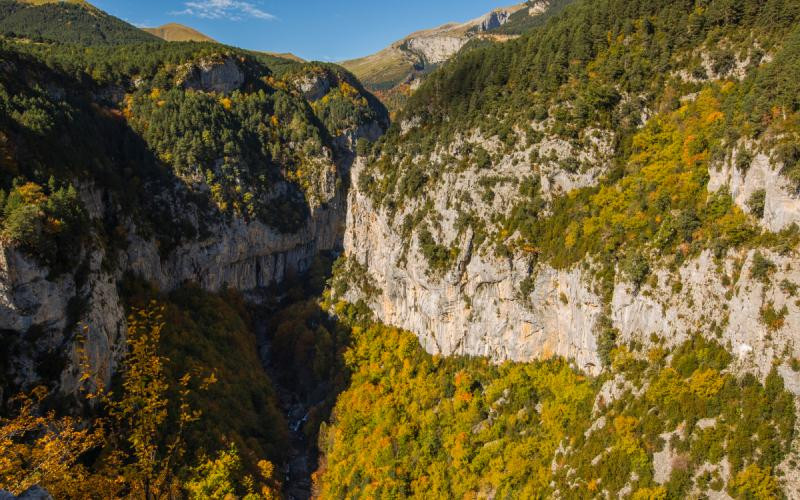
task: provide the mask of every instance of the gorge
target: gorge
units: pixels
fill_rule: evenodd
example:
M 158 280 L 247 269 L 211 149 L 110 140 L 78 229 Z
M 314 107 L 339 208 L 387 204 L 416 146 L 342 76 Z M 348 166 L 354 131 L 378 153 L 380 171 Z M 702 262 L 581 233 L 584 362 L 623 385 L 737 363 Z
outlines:
M 442 46 L 419 34 L 404 46 L 435 66 L 401 102 L 377 99 L 354 75 L 336 64 L 299 61 L 203 41 L 167 43 L 81 2 L 0 2 L 0 323 L 0 458 L 0 489 L 19 495 L 41 485 L 55 498 L 406 498 L 797 498 L 800 493 L 797 410 L 800 406 L 800 180 L 800 2 L 735 0 L 531 2 L 488 14 L 467 38 L 507 26 L 524 26 L 512 36 L 474 43 L 454 38 Z M 68 19 L 83 32 L 53 35 L 52 19 Z

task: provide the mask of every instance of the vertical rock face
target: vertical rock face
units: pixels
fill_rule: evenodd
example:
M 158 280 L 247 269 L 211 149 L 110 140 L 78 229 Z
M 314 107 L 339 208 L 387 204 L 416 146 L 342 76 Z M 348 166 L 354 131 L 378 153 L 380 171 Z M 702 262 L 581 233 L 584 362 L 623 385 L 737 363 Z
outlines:
M 457 239 L 459 252 L 458 262 L 442 277 L 431 277 L 427 263 L 414 242 L 405 241 L 397 222 L 404 217 L 391 218 L 374 207 L 366 195 L 355 189 L 350 192 L 344 246 L 347 255 L 362 264 L 378 291 L 370 296 L 359 290 L 348 291 L 350 300 L 365 298 L 380 320 L 415 332 L 430 353 L 481 355 L 495 359 L 524 361 L 555 356 L 573 358 L 578 366 L 593 374 L 600 371 L 596 336 L 601 318 L 607 315 L 623 343 L 635 341 L 646 347 L 662 342 L 675 347 L 698 331 L 713 331 L 719 341 L 736 355 L 738 368 L 765 376 L 772 369 L 773 360 L 786 355 L 800 357 L 800 346 L 793 337 L 800 328 L 800 302 L 794 297 L 796 285 L 800 285 L 800 268 L 793 258 L 762 249 L 762 255 L 775 266 L 767 278 L 756 276 L 752 271 L 756 250 L 733 252 L 720 261 L 708 250 L 671 273 L 665 269 L 655 272 L 655 278 L 638 289 L 624 282 L 617 282 L 608 305 L 594 291 L 591 275 L 581 266 L 561 271 L 542 263 L 532 267 L 524 256 L 502 258 L 472 248 L 472 234 L 444 236 L 444 240 Z M 445 221 L 449 220 L 445 201 L 454 186 L 446 182 L 429 197 Z M 780 319 L 768 325 L 763 316 L 768 309 L 777 313 Z M 760 170 L 758 158 L 750 174 L 754 175 Z M 789 387 L 797 386 L 790 375 L 786 380 Z M 354 179 L 362 167 L 358 162 L 354 170 Z
M 151 196 L 181 224 L 191 225 L 201 236 L 183 237 L 175 247 L 165 251 L 155 236 L 143 236 L 132 214 L 120 215 L 113 194 L 87 180 L 75 181 L 88 217 L 99 225 L 109 213 L 122 219 L 116 251 L 106 249 L 99 234 L 92 234 L 78 259 L 82 263 L 76 269 L 57 275 L 16 248 L 0 244 L 0 339 L 4 346 L 0 351 L 0 379 L 10 390 L 25 389 L 43 382 L 55 384 L 64 396 L 76 395 L 80 384 L 80 367 L 85 361 L 99 378 L 108 382 L 125 350 L 126 320 L 117 285 L 127 272 L 139 275 L 166 293 L 190 281 L 216 292 L 225 287 L 248 291 L 283 282 L 288 276 L 306 271 L 320 252 L 340 248 L 346 210 L 343 178 L 347 175 L 356 143 L 361 136 L 375 141 L 387 126 L 378 118 L 362 121 L 334 136 L 322 156 L 308 159 L 314 170 L 304 193 L 307 215 L 300 225 L 282 232 L 255 218 L 249 220 L 233 215 L 211 214 L 192 201 L 207 191 L 192 179 L 176 179 L 175 184 L 156 187 Z M 228 59 L 202 62 L 190 69 L 184 87 L 225 94 L 241 86 L 244 77 L 235 60 Z M 299 196 L 287 188 L 286 181 L 273 181 L 269 197 Z M 317 76 L 312 91 L 327 93 L 335 84 Z
M 559 356 L 574 358 L 579 365 L 591 372 L 598 372 L 600 367 L 593 331 L 602 312 L 601 301 L 584 282 L 580 270 L 561 271 L 545 266 L 532 270 L 526 258 L 504 259 L 472 252 L 472 234 L 466 234 L 461 241 L 459 262 L 441 278 L 429 276 L 426 262 L 413 245 L 403 259 L 403 248 L 407 245 L 386 214 L 374 208 L 366 196 L 354 189 L 350 192 L 344 245 L 346 254 L 366 267 L 380 293 L 369 299 L 369 305 L 381 320 L 417 333 L 423 346 L 431 353 L 480 355 L 499 360 L 526 361 L 542 357 Z M 536 285 L 527 297 L 520 292 L 521 284 L 532 272 Z M 361 167 L 357 162 L 353 174 L 355 179 Z M 358 291 L 352 291 L 350 299 L 359 298 Z
M 185 242 L 163 257 L 155 240 L 144 240 L 131 230 L 126 250 L 119 255 L 114 269 L 105 269 L 102 262 L 110 257 L 102 250 L 95 250 L 84 257 L 84 269 L 54 277 L 50 276 L 48 270 L 15 249 L 0 246 L 0 333 L 5 332 L 2 339 L 11 347 L 7 350 L 11 361 L 6 370 L 14 385 L 23 387 L 51 377 L 62 367 L 69 367 L 59 376 L 62 393 L 73 394 L 78 388 L 79 347 L 83 348 L 90 365 L 100 378 L 108 380 L 124 350 L 126 325 L 124 312 L 117 290 L 117 283 L 126 272 L 132 272 L 157 285 L 161 290 L 168 291 L 192 281 L 209 290 L 217 291 L 226 286 L 245 291 L 280 283 L 289 275 L 307 270 L 319 252 L 336 248 L 340 240 L 344 206 L 341 194 L 332 188 L 331 197 L 324 206 L 315 209 L 304 225 L 294 233 L 282 234 L 259 222 L 247 223 L 239 219 L 215 224 L 207 229 L 211 237 Z
M 330 89 L 330 81 L 318 75 L 311 74 L 313 75 L 307 75 L 302 78 L 296 83 L 306 99 L 310 101 L 316 101 L 322 98 Z
M 723 188 L 727 188 L 735 202 L 746 212 L 751 213 L 750 200 L 757 192 L 763 190 L 764 198 L 764 211 L 761 223 L 767 229 L 774 232 L 780 231 L 794 223 L 800 223 L 800 198 L 796 193 L 796 188 L 792 187 L 787 179 L 781 175 L 781 166 L 771 162 L 768 156 L 762 153 L 756 154 L 752 159 L 746 158 L 740 162 L 741 157 L 746 155 L 745 149 L 738 149 L 730 161 L 722 165 L 719 170 L 711 169 L 708 188 L 711 193 Z M 745 169 L 736 167 L 741 162 Z
M 64 394 L 73 394 L 77 389 L 79 374 L 75 368 L 64 370 L 68 365 L 77 366 L 79 362 L 78 344 L 85 349 L 85 355 L 94 372 L 104 380 L 108 380 L 124 348 L 124 312 L 118 296 L 115 278 L 102 270 L 103 252 L 97 252 L 86 256 L 85 267 L 75 273 L 51 277 L 48 271 L 17 250 L 0 246 L 0 334 L 5 345 L 4 375 L 12 386 L 24 387 L 42 380 L 58 378 Z
M 661 269 L 656 275 L 657 279 L 635 292 L 630 285 L 619 283 L 615 288 L 611 305 L 613 323 L 619 329 L 623 341 L 637 340 L 648 346 L 651 335 L 659 335 L 670 347 L 687 340 L 694 331 L 713 331 L 718 341 L 729 348 L 737 356 L 740 369 L 765 375 L 771 370 L 774 359 L 780 359 L 784 353 L 794 357 L 800 356 L 800 345 L 796 345 L 795 333 L 800 329 L 800 306 L 794 296 L 793 285 L 800 284 L 800 272 L 793 258 L 761 250 L 764 257 L 774 264 L 774 273 L 765 279 L 752 275 L 756 250 L 734 253 L 719 262 L 709 250 L 689 261 L 673 274 Z M 775 310 L 781 319 L 771 324 L 765 321 L 764 312 L 768 309 Z
M 296 232 L 283 234 L 258 221 L 248 222 L 238 219 L 225 223 L 218 223 L 207 229 L 213 236 L 188 242 L 162 257 L 155 242 L 142 239 L 135 235 L 130 238 L 129 245 L 122 259 L 122 268 L 135 272 L 165 290 L 172 290 L 187 281 L 194 281 L 207 290 L 217 291 L 226 286 L 242 290 L 249 290 L 281 282 L 287 274 L 306 271 L 318 252 L 335 248 L 340 237 L 337 230 L 344 215 L 344 206 L 338 193 L 330 198 L 324 207 L 318 207 Z
M 239 89 L 244 82 L 245 76 L 234 59 L 230 57 L 226 57 L 221 59 L 207 59 L 191 65 L 185 69 L 186 75 L 183 80 L 183 87 L 187 89 L 223 93 L 227 94 Z
M 510 12 L 503 10 L 493 11 L 485 15 L 480 21 L 478 29 L 483 32 L 498 28 L 506 23 L 510 16 Z
M 410 50 L 421 55 L 427 64 L 438 64 L 447 61 L 465 45 L 469 41 L 467 38 L 443 35 L 441 36 L 432 36 L 428 37 L 412 38 L 406 42 Z

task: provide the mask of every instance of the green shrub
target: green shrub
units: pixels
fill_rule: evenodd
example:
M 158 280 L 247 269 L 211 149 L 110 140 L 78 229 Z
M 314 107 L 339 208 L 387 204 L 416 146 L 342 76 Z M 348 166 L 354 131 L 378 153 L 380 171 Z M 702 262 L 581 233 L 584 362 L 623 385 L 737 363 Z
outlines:
M 643 256 L 639 254 L 634 254 L 629 256 L 621 263 L 620 267 L 623 274 L 628 281 L 638 288 L 640 286 L 644 283 L 650 272 L 650 265 L 647 259 Z
M 600 333 L 597 338 L 597 349 L 598 355 L 604 367 L 608 369 L 611 365 L 611 353 L 616 348 L 616 344 L 619 333 L 617 330 L 609 326 L 605 326 L 601 328 Z
M 754 279 L 756 279 L 766 284 L 769 282 L 770 277 L 776 269 L 775 264 L 761 253 L 761 251 L 756 251 L 754 255 L 750 272 L 750 276 Z
M 422 254 L 426 260 L 430 272 L 435 275 L 440 275 L 449 269 L 457 256 L 457 249 L 437 244 L 431 233 L 426 227 L 419 231 L 418 236 L 419 247 Z
M 760 189 L 753 192 L 747 202 L 747 204 L 751 212 L 756 218 L 760 219 L 764 216 L 766 193 L 765 189 Z
M 776 331 L 781 329 L 785 323 L 785 319 L 788 314 L 788 307 L 784 305 L 780 310 L 776 310 L 773 302 L 770 302 L 760 309 L 760 318 L 762 323 L 766 325 L 769 331 Z

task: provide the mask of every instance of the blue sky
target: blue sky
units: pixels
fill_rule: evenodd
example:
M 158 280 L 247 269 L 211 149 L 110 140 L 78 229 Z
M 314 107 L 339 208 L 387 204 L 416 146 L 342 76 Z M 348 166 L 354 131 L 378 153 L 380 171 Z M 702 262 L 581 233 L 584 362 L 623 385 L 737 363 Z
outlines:
M 292 52 L 306 59 L 336 61 L 358 57 L 372 53 L 416 30 L 433 27 L 451 21 L 464 21 L 481 15 L 491 9 L 516 2 L 497 0 L 407 0 L 397 1 L 375 0 L 174 0 L 89 0 L 96 6 L 114 15 L 139 26 L 155 26 L 171 22 L 186 24 L 224 43 L 250 49 L 280 52 Z

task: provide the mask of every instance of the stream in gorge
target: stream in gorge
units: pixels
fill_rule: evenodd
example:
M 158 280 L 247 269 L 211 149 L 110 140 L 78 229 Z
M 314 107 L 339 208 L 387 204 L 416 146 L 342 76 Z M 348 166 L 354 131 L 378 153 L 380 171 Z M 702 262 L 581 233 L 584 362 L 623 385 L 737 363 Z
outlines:
M 318 432 L 323 422 L 328 422 L 338 394 L 347 387 L 349 376 L 342 355 L 349 345 L 349 328 L 321 308 L 318 303 L 322 288 L 330 269 L 329 264 L 313 279 L 304 276 L 278 293 L 271 293 L 254 308 L 254 327 L 261 363 L 275 391 L 276 399 L 287 425 L 288 444 L 278 479 L 282 482 L 284 497 L 293 500 L 305 500 L 312 496 L 312 475 L 319 467 Z
M 283 492 L 289 500 L 308 500 L 311 496 L 311 475 L 316 467 L 316 456 L 315 446 L 307 438 L 304 431 L 304 426 L 308 418 L 309 406 L 304 403 L 304 397 L 296 390 L 283 382 L 283 378 L 273 359 L 273 352 L 271 343 L 268 338 L 266 324 L 259 321 L 256 332 L 259 346 L 259 354 L 262 364 L 274 387 L 280 408 L 286 420 L 290 439 L 286 462 L 282 469 L 280 479 L 283 485 Z

